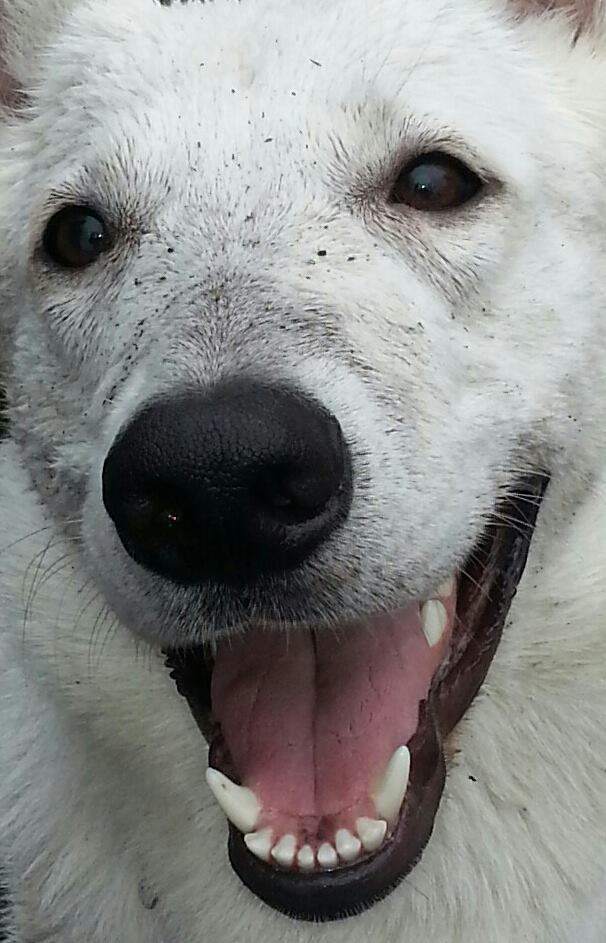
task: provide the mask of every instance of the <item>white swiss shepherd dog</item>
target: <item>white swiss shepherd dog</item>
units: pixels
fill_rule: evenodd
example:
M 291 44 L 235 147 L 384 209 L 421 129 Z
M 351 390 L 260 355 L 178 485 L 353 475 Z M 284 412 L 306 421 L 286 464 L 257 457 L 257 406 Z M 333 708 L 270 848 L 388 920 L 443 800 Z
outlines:
M 0 446 L 0 855 L 7 940 L 15 943 L 563 943 L 606 939 L 601 900 L 606 868 L 606 27 L 601 3 L 497 0 L 1 0 L 0 310 L 9 433 Z

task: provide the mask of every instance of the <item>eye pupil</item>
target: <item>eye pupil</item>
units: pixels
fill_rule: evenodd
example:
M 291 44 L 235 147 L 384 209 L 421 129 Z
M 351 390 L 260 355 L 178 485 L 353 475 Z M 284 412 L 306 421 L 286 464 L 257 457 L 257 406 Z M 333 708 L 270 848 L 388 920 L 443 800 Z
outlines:
M 441 172 L 441 168 L 436 165 L 426 164 L 413 169 L 410 175 L 411 183 L 416 193 L 429 196 L 443 183 L 444 176 Z
M 398 177 L 393 187 L 390 197 L 391 204 L 406 205 L 415 209 L 434 212 L 453 209 L 464 204 L 477 194 L 482 187 L 482 181 L 470 168 L 456 158 L 440 151 L 419 157 L 405 167 Z
M 70 206 L 61 210 L 52 217 L 47 226 L 44 236 L 44 247 L 47 254 L 58 265 L 68 268 L 83 268 L 93 263 L 108 247 L 109 240 L 106 226 L 102 218 L 92 209 L 82 206 Z

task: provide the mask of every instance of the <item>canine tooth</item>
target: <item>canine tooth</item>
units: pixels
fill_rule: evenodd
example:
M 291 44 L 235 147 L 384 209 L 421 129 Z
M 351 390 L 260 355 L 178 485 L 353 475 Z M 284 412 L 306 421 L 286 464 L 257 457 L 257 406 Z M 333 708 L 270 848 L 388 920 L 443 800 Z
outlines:
M 362 846 L 360 840 L 356 837 L 347 829 L 339 829 L 336 834 L 336 849 L 340 858 L 347 863 L 353 863 L 360 855 Z
M 397 820 L 407 789 L 410 770 L 410 752 L 406 746 L 401 746 L 394 753 L 388 765 L 380 786 L 374 796 L 375 805 L 378 815 L 390 824 L 394 824 Z
M 271 855 L 277 863 L 286 868 L 292 868 L 294 862 L 296 851 L 296 837 L 292 834 L 285 834 L 271 851 Z
M 432 648 L 439 643 L 446 628 L 447 622 L 447 615 L 446 610 L 442 602 L 438 600 L 430 600 L 423 605 L 421 612 L 422 628 L 428 643 Z
M 319 848 L 317 856 L 318 863 L 322 868 L 327 870 L 329 869 L 336 868 L 338 863 L 338 858 L 337 853 L 334 847 L 328 843 L 323 843 Z
M 304 845 L 299 851 L 297 857 L 297 862 L 300 870 L 307 872 L 313 871 L 315 867 L 315 857 L 313 849 L 310 845 Z
M 244 840 L 246 845 L 251 852 L 262 861 L 269 862 L 271 853 L 273 835 L 273 831 L 270 827 L 260 831 L 251 833 L 245 835 Z
M 207 782 L 214 796 L 228 819 L 244 834 L 254 832 L 261 813 L 261 807 L 258 799 L 251 790 L 234 784 L 230 779 L 220 772 L 212 768 L 208 768 L 206 774 Z
M 387 831 L 387 822 L 383 820 L 379 820 L 362 817 L 357 820 L 356 825 L 356 829 L 364 849 L 368 854 L 376 851 L 383 845 Z
M 456 582 L 454 577 L 450 577 L 449 579 L 442 583 L 439 587 L 437 591 L 438 596 L 445 598 L 449 598 L 453 594 L 456 587 Z

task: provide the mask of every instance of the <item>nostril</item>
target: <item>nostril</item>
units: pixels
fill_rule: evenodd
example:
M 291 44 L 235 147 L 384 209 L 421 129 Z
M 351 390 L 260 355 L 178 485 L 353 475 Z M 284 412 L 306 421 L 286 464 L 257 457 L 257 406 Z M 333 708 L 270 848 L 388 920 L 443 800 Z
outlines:
M 190 516 L 182 503 L 174 496 L 158 490 L 136 495 L 125 499 L 122 505 L 123 524 L 132 539 L 149 548 L 161 546 L 166 543 L 187 545 L 192 539 Z
M 251 489 L 251 494 L 258 511 L 269 516 L 279 523 L 296 525 L 315 520 L 322 515 L 339 495 L 343 486 L 338 481 L 336 490 L 334 475 L 327 475 L 320 469 L 310 470 L 284 466 L 266 469 L 258 475 Z

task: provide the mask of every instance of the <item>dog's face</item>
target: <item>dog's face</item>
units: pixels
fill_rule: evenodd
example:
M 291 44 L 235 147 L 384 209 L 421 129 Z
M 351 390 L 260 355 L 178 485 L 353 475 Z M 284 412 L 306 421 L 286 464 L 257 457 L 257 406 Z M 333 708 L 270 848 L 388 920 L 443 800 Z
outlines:
M 379 897 L 408 869 L 427 837 L 444 780 L 441 743 L 482 682 L 525 559 L 530 526 L 521 544 L 489 523 L 511 518 L 514 492 L 529 525 L 549 474 L 583 459 L 586 384 L 602 328 L 598 311 L 602 156 L 591 114 L 575 112 L 588 72 L 579 78 L 565 25 L 519 20 L 505 4 L 381 0 L 313 1 L 303 17 L 294 2 L 76 3 L 38 67 L 30 109 L 5 131 L 2 173 L 7 185 L 0 218 L 6 320 L 11 329 L 13 426 L 40 494 L 60 524 L 81 532 L 86 565 L 126 629 L 165 649 L 190 701 L 193 670 L 210 673 L 204 645 L 213 647 L 213 718 L 221 724 L 216 764 L 247 787 L 222 802 L 247 844 L 232 832 L 232 861 L 249 886 L 273 904 L 305 916 L 333 916 Z M 315 733 L 312 799 L 305 759 L 281 747 L 271 716 L 288 727 L 314 685 L 306 677 L 312 648 L 328 706 L 311 714 L 315 725 L 345 724 L 328 743 Z M 237 729 L 243 704 L 256 720 L 243 740 Z M 344 732 L 374 747 L 343 749 Z M 218 775 L 210 783 L 219 795 L 232 787 Z M 342 670 L 344 694 L 326 694 Z M 266 759 L 250 763 L 251 741 Z M 276 779 L 289 802 L 276 805 Z

